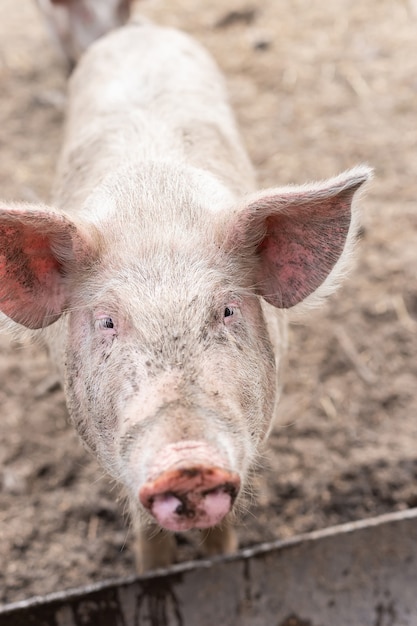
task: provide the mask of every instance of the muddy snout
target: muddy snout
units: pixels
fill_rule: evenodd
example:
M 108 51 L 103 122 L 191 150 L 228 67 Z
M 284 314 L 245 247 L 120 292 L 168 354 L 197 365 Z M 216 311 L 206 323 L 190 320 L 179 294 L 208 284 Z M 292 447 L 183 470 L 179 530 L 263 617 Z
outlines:
M 139 494 L 141 503 L 152 515 L 160 526 L 171 531 L 182 531 L 194 528 L 207 528 L 217 525 L 230 512 L 240 488 L 240 479 L 238 474 L 220 467 L 203 464 L 187 464 L 187 466 L 165 470 L 153 480 L 146 482 L 141 488 Z

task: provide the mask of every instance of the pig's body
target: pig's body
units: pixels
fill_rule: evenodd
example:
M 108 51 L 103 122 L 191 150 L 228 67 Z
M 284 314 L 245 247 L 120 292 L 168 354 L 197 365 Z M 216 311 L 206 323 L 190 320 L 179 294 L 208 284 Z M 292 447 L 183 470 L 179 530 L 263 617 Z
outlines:
M 313 295 L 326 295 L 345 259 L 353 236 L 350 207 L 353 194 L 369 174 L 363 167 L 326 182 L 305 187 L 268 190 L 250 195 L 254 187 L 253 172 L 238 135 L 219 71 L 199 44 L 179 32 L 134 21 L 91 46 L 71 77 L 66 134 L 52 201 L 59 210 L 21 205 L 2 207 L 0 229 L 2 283 L 0 308 L 17 323 L 33 328 L 44 327 L 43 335 L 62 375 L 71 419 L 85 442 L 107 470 L 126 487 L 138 536 L 139 567 L 143 569 L 172 560 L 170 537 L 142 539 L 142 530 L 148 524 L 174 531 L 215 528 L 206 539 L 208 551 L 231 549 L 234 544 L 227 521 L 248 485 L 248 477 L 271 426 L 279 387 L 279 363 L 285 348 L 285 310 Z
M 223 79 L 209 55 L 193 40 L 181 32 L 147 23 L 133 22 L 94 44 L 83 57 L 70 81 L 70 94 L 66 138 L 54 198 L 62 208 L 81 207 L 89 194 L 110 173 L 132 165 L 131 169 L 148 162 L 168 164 L 179 172 L 183 168 L 195 167 L 207 177 L 213 175 L 214 193 L 219 193 L 221 206 L 254 189 L 254 173 L 241 143 L 228 102 Z M 199 186 L 205 191 L 207 182 Z

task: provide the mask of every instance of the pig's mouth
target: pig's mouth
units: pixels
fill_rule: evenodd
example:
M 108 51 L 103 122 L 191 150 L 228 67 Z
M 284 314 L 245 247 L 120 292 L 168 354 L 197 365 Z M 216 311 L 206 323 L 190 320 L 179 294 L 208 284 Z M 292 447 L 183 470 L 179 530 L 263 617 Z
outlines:
M 162 473 L 155 479 L 144 484 L 141 488 L 139 494 L 141 503 L 152 515 L 160 526 L 170 531 L 183 531 L 195 528 L 203 529 L 215 526 L 229 513 L 237 496 L 240 486 L 240 479 L 237 473 L 217 467 L 194 466 L 192 467 L 171 469 Z

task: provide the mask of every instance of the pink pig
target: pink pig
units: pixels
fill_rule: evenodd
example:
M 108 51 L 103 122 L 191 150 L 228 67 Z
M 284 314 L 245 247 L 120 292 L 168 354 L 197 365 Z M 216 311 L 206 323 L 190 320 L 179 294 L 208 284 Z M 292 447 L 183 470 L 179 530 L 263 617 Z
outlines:
M 233 551 L 237 543 L 230 522 L 248 490 L 249 478 L 273 421 L 280 385 L 280 362 L 286 347 L 286 310 L 303 303 L 309 305 L 332 292 L 346 267 L 356 234 L 355 212 L 351 213 L 355 193 L 371 174 L 367 167 L 358 167 L 324 182 L 255 192 L 254 172 L 240 140 L 220 73 L 206 51 L 184 33 L 151 24 L 133 15 L 130 21 L 92 44 L 80 59 L 70 81 L 66 133 L 50 206 L 0 203 L 0 308 L 14 323 L 41 333 L 59 370 L 64 386 L 70 417 L 81 437 L 105 469 L 127 490 L 136 536 L 138 570 L 168 564 L 175 559 L 173 533 L 156 534 L 157 527 L 175 532 L 203 528 L 206 553 Z M 91 1 L 40 3 L 52 14 L 90 5 Z M 113 2 L 117 27 L 123 2 Z M 84 19 L 75 12 L 67 22 Z M 82 49 L 83 40 L 71 44 Z

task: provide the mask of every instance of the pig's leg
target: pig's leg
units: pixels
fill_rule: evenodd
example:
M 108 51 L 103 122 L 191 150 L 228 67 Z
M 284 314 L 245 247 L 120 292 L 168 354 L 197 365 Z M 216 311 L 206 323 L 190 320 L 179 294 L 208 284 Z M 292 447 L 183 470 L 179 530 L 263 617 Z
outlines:
M 158 530 L 156 526 L 145 529 L 140 529 L 136 531 L 134 547 L 136 571 L 140 574 L 161 567 L 169 567 L 176 559 L 176 543 L 175 536 L 171 533 Z M 238 546 L 237 536 L 231 524 L 225 523 L 220 527 L 216 527 L 202 532 L 202 541 L 201 548 L 204 556 L 213 556 L 221 554 L 230 554 L 236 551 Z
M 153 569 L 163 567 L 167 567 L 176 561 L 176 543 L 174 534 L 164 531 L 160 531 L 155 525 L 147 528 L 140 528 L 136 530 L 134 547 L 135 561 L 137 572 L 140 574 Z
M 230 522 L 225 521 L 221 526 L 215 527 L 204 532 L 202 544 L 202 551 L 207 556 L 214 556 L 220 554 L 230 554 L 236 551 L 238 546 L 237 534 L 236 533 Z

